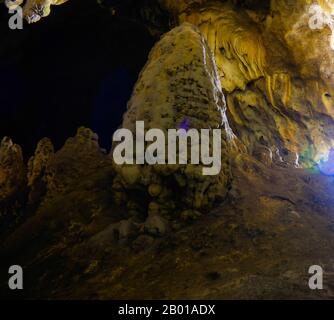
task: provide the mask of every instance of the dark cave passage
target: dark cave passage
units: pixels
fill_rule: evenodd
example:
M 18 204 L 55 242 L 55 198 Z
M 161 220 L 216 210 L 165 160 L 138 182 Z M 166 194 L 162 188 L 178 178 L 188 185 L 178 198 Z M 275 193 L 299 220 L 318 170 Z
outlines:
M 75 134 L 77 127 L 84 125 L 91 128 L 99 134 L 101 144 L 105 149 L 110 147 L 112 134 L 119 126 L 134 85 L 140 71 L 147 60 L 147 56 L 155 41 L 146 28 L 134 19 L 116 16 L 112 16 L 109 10 L 99 7 L 95 0 L 87 1 L 74 0 L 54 10 L 50 17 L 42 21 L 43 27 L 37 24 L 25 25 L 23 30 L 12 31 L 7 27 L 8 15 L 5 7 L 1 6 L 0 34 L 4 45 L 0 48 L 0 84 L 2 93 L 0 97 L 0 137 L 9 136 L 22 147 L 26 156 L 31 155 L 40 139 L 46 136 L 51 138 L 57 149 L 61 147 L 67 138 Z

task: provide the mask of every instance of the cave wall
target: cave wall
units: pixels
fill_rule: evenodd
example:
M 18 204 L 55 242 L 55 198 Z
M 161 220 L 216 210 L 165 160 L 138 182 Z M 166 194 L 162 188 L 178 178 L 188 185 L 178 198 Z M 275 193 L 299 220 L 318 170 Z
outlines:
M 322 28 L 315 30 L 310 27 L 310 20 L 312 16 L 311 5 L 318 5 L 324 12 L 328 11 L 328 2 L 294 1 L 272 0 L 270 6 L 258 5 L 248 1 L 164 1 L 165 5 L 177 16 L 180 23 L 187 21 L 199 27 L 215 54 L 222 85 L 227 98 L 229 119 L 236 134 L 245 145 L 250 153 L 256 153 L 258 148 L 264 146 L 269 147 L 273 153 L 279 152 L 283 160 L 292 165 L 300 164 L 307 167 L 325 156 L 333 145 L 333 90 L 331 85 L 333 74 L 330 23 L 324 24 Z
M 257 149 L 265 146 L 285 160 L 287 164 L 309 166 L 324 158 L 333 145 L 333 98 L 334 94 L 331 84 L 333 80 L 332 54 L 333 36 L 332 1 L 322 0 L 317 1 L 303 0 L 292 1 L 284 0 L 260 1 L 232 1 L 188 0 L 181 1 L 159 0 L 155 4 L 143 1 L 140 5 L 141 17 L 146 14 L 146 23 L 156 21 L 159 12 L 164 9 L 170 14 L 169 22 L 170 27 L 187 22 L 194 24 L 201 30 L 215 56 L 223 90 L 226 95 L 230 123 L 237 136 L 244 144 L 249 153 L 255 154 Z M 51 1 L 32 1 L 26 2 L 26 7 L 32 8 L 44 6 L 47 13 L 51 4 L 58 4 Z M 113 1 L 102 1 L 104 6 L 111 9 L 112 14 L 118 14 L 119 3 Z M 310 26 L 315 13 L 325 20 L 320 27 L 314 28 Z M 160 10 L 148 10 L 149 6 Z M 28 22 L 34 22 L 28 17 Z

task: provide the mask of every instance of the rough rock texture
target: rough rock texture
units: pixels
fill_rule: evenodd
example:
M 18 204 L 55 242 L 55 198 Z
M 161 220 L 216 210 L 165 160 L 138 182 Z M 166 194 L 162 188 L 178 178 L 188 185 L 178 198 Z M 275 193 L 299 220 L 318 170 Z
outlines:
M 7 248 L 7 243 L 9 248 L 22 247 L 26 241 L 32 241 L 48 232 L 52 234 L 63 227 L 76 237 L 80 235 L 82 224 L 89 223 L 108 207 L 108 211 L 112 202 L 111 188 L 114 172 L 112 162 L 99 146 L 97 135 L 87 128 L 80 127 L 75 136 L 68 139 L 60 150 L 54 153 L 52 144 L 49 139 L 43 139 L 39 142 L 34 156 L 29 161 L 28 179 L 29 197 L 22 219 L 16 224 L 17 228 L 3 244 L 2 249 Z M 104 228 L 111 222 L 121 220 L 122 216 L 117 214 L 112 215 L 108 212 L 109 220 L 103 222 Z M 63 221 L 54 222 L 53 215 L 58 215 Z M 67 207 L 69 203 L 71 208 Z
M 55 197 L 56 195 L 63 194 L 81 177 L 94 170 L 102 166 L 106 158 L 105 154 L 102 151 L 98 143 L 98 136 L 88 128 L 80 127 L 75 137 L 68 139 L 62 149 L 55 153 L 55 154 L 50 160 L 45 171 L 45 177 L 47 188 L 47 193 L 46 197 L 49 198 Z
M 51 159 L 54 155 L 54 148 L 52 143 L 50 139 L 44 137 L 38 144 L 34 156 L 29 159 L 28 166 L 28 175 L 27 173 L 28 186 L 30 189 L 30 201 L 33 202 L 44 194 L 46 185 L 45 176 L 45 172 L 48 165 Z
M 22 202 L 24 202 L 26 185 L 26 167 L 24 163 L 21 147 L 15 144 L 14 145 L 10 138 L 4 137 L 1 142 L 0 149 L 0 232 L 19 216 L 22 214 L 21 207 L 22 209 Z
M 229 4 L 219 4 L 215 5 L 209 5 L 199 9 L 192 11 L 188 14 L 182 13 L 179 20 L 190 22 L 198 26 L 208 42 L 210 47 L 214 52 L 216 58 L 222 86 L 228 92 L 232 92 L 237 89 L 245 90 L 247 84 L 264 76 L 265 72 L 266 52 L 261 34 L 257 26 L 245 12 L 237 11 L 234 7 Z
M 166 138 L 168 129 L 180 130 L 186 121 L 187 129 L 222 129 L 222 168 L 219 174 L 212 176 L 204 176 L 202 170 L 204 165 L 190 165 L 191 159 L 190 151 L 187 157 L 189 165 L 145 165 L 115 166 L 119 174 L 114 183 L 114 187 L 118 191 L 127 193 L 131 190 L 149 198 L 148 214 L 161 214 L 167 216 L 175 216 L 184 209 L 206 210 L 218 200 L 222 200 L 226 194 L 230 178 L 229 161 L 228 157 L 229 145 L 233 139 L 233 135 L 226 118 L 226 107 L 213 56 L 206 42 L 198 30 L 192 25 L 186 23 L 166 34 L 154 47 L 135 87 L 133 95 L 128 105 L 128 110 L 125 115 L 122 127 L 130 130 L 136 135 L 136 121 L 144 121 L 145 130 L 158 128 L 164 130 Z M 123 201 L 129 201 L 127 196 Z
M 181 1 L 182 5 L 175 1 L 167 1 L 166 5 L 179 15 L 179 21 L 189 21 L 199 27 L 215 54 L 223 88 L 227 93 L 229 120 L 236 134 L 244 143 L 251 154 L 259 144 L 268 147 L 273 151 L 278 149 L 284 160 L 284 154 L 295 158 L 291 164 L 295 165 L 296 156 L 303 165 L 307 166 L 323 157 L 331 148 L 333 140 L 332 66 L 332 52 L 327 29 L 324 24 L 322 30 L 313 30 L 310 26 L 312 12 L 307 1 L 271 1 L 269 6 L 256 6 L 250 2 L 246 3 L 245 8 L 236 7 L 229 3 L 222 3 L 210 1 Z M 320 1 L 321 6 L 325 1 Z
M 0 149 L 0 202 L 12 197 L 21 189 L 25 182 L 25 167 L 21 147 L 13 143 L 11 139 L 7 137 L 4 137 L 1 142 Z

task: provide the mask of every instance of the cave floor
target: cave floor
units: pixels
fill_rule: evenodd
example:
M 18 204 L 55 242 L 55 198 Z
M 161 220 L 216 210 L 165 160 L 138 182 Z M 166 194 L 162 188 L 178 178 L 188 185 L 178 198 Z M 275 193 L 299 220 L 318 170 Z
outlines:
M 8 262 L 17 261 L 23 265 L 26 277 L 23 298 L 74 299 L 330 299 L 334 298 L 334 189 L 333 178 L 322 175 L 315 171 L 275 166 L 269 168 L 254 160 L 233 162 L 232 169 L 234 179 L 229 198 L 221 206 L 186 225 L 174 225 L 173 231 L 160 238 L 143 235 L 125 242 L 115 242 L 103 247 L 88 245 L 90 237 L 106 227 L 118 215 L 117 210 L 108 204 L 108 167 L 85 178 L 72 193 L 68 193 L 41 212 L 29 219 L 6 243 L 14 259 L 9 257 Z M 309 277 L 308 270 L 311 265 L 321 265 L 324 270 L 324 291 L 310 291 L 308 284 Z M 86 221 L 87 211 L 91 211 L 92 203 L 100 203 L 98 218 Z M 11 295 L 6 291 L 2 291 L 1 295 Z M 113 212 L 113 219 L 107 218 Z

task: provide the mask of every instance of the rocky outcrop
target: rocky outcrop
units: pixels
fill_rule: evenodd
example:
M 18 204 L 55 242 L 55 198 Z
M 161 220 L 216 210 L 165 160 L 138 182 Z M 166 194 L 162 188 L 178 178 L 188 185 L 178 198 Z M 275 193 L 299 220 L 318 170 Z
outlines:
M 0 228 L 1 232 L 6 231 L 6 227 L 19 216 L 25 199 L 26 181 L 26 168 L 24 162 L 21 147 L 15 144 L 14 145 L 10 138 L 4 137 L 1 142 L 0 149 Z
M 45 173 L 48 165 L 51 159 L 54 155 L 54 148 L 51 140 L 47 138 L 43 138 L 38 144 L 35 153 L 33 157 L 31 157 L 28 163 L 28 173 L 27 178 L 28 182 L 28 186 L 30 189 L 29 201 L 33 203 L 42 196 L 44 196 L 46 190 L 46 186 Z
M 89 175 L 94 170 L 103 166 L 106 156 L 100 148 L 98 142 L 98 136 L 88 128 L 82 127 L 78 129 L 76 136 L 68 139 L 63 147 L 51 157 L 45 170 L 45 177 L 47 192 L 46 197 L 50 199 L 58 195 L 63 194 L 71 188 L 81 177 Z M 44 151 L 49 150 L 50 145 L 43 146 Z
M 125 166 L 116 166 L 116 170 L 119 174 L 114 182 L 114 188 L 118 194 L 129 195 L 131 190 L 142 194 L 142 205 L 146 201 L 149 215 L 178 216 L 175 210 L 179 211 L 183 209 L 198 210 L 207 210 L 216 200 L 223 199 L 227 192 L 230 176 L 228 156 L 229 144 L 233 139 L 233 134 L 229 126 L 226 116 L 226 106 L 213 55 L 202 35 L 197 28 L 190 24 L 185 23 L 165 35 L 154 47 L 135 87 L 133 95 L 128 105 L 128 110 L 125 115 L 122 127 L 128 129 L 136 136 L 136 121 L 144 121 L 145 130 L 157 128 L 163 130 L 166 136 L 169 129 L 184 129 L 183 134 L 187 134 L 188 129 L 207 129 L 218 128 L 222 129 L 221 137 L 222 157 L 222 167 L 219 174 L 212 176 L 204 176 L 202 170 L 204 165 L 191 165 L 190 151 L 187 156 L 188 165 L 165 164 L 152 166 L 141 164 Z M 164 164 L 168 162 L 166 154 L 163 160 Z M 167 138 L 163 143 L 167 143 Z M 123 201 L 127 201 L 123 196 Z M 132 206 L 132 202 L 127 203 Z
M 13 143 L 9 137 L 4 137 L 1 142 L 0 149 L 0 203 L 7 200 L 11 198 L 24 186 L 26 179 L 25 175 L 26 169 L 24 163 L 21 147 Z
M 102 149 L 100 149 L 98 142 L 98 136 L 88 128 L 82 127 L 78 129 L 76 136 L 68 139 L 63 147 L 55 153 L 51 140 L 47 138 L 43 138 L 38 144 L 33 157 L 31 157 L 26 168 L 20 146 L 16 145 L 7 137 L 3 138 L 0 149 L 0 203 L 4 203 L 9 199 L 15 199 L 21 196 L 24 189 L 29 192 L 29 201 L 27 204 L 38 206 L 41 202 L 46 203 L 56 197 L 62 195 L 70 190 L 74 190 L 77 182 L 82 178 L 90 175 L 95 170 L 100 169 L 107 165 L 111 166 L 112 164 L 110 160 Z
M 0 252 L 7 254 L 11 254 L 28 244 L 43 238 L 46 232 L 55 237 L 60 236 L 64 231 L 70 233 L 66 241 L 77 241 L 87 235 L 94 234 L 94 226 L 92 231 L 88 225 L 94 221 L 100 229 L 105 229 L 109 224 L 121 221 L 127 214 L 119 209 L 115 213 L 111 210 L 112 202 L 111 188 L 114 174 L 112 162 L 104 151 L 100 149 L 98 142 L 98 136 L 88 128 L 81 127 L 77 130 L 77 134 L 73 137 L 69 138 L 61 149 L 54 153 L 53 145 L 49 139 L 45 138 L 39 142 L 34 155 L 29 161 L 28 178 L 26 182 L 26 175 L 24 171 L 24 187 L 29 193 L 29 198 L 24 202 L 19 221 L 14 221 L 9 232 L 0 233 L 1 236 L 5 235 L 6 241 L 1 241 Z
M 35 185 L 37 180 L 41 179 L 50 160 L 54 154 L 54 148 L 51 140 L 47 138 L 43 138 L 38 144 L 34 156 L 28 161 L 28 186 L 32 187 Z

